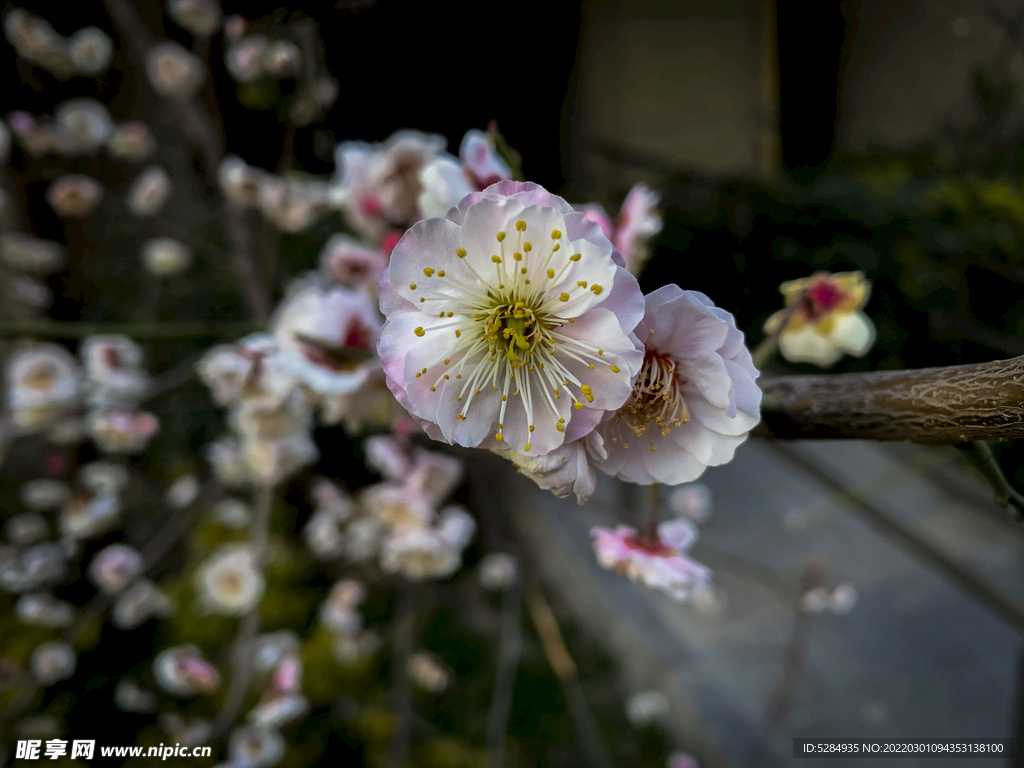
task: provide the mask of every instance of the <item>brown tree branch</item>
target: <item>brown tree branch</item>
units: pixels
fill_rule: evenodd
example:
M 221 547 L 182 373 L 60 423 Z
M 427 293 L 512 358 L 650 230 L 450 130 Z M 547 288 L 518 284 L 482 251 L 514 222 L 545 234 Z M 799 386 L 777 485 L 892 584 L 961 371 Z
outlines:
M 764 393 L 763 420 L 752 434 L 764 437 L 791 439 L 824 439 L 851 438 L 910 442 L 932 445 L 949 445 L 978 440 L 998 441 L 1024 437 L 1024 356 L 990 363 L 899 371 L 811 376 L 785 376 L 765 379 L 759 382 Z

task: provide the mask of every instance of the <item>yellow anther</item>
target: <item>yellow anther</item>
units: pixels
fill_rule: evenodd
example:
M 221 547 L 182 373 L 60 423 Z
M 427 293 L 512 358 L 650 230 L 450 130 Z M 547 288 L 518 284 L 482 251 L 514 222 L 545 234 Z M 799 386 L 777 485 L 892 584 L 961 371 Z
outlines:
M 560 418 L 559 421 L 560 424 L 564 424 L 565 420 L 564 418 Z
M 516 224 L 516 230 L 522 232 L 526 231 L 527 225 L 524 220 L 518 220 Z
M 436 274 L 440 277 L 444 277 L 445 275 L 445 274 L 444 270 L 439 270 Z
M 502 399 L 503 402 L 507 401 L 507 396 L 503 395 L 501 399 Z
M 456 252 L 457 257 L 461 259 L 466 257 L 467 253 L 465 249 L 463 248 L 459 248 Z
M 446 358 L 444 361 L 445 366 L 446 365 L 449 364 L 450 361 L 451 360 Z
M 569 301 L 569 294 L 563 291 L 560 295 L 560 301 L 565 302 Z
M 551 231 L 551 237 L 553 240 L 557 240 L 561 238 L 562 234 L 559 230 L 555 229 Z
M 584 407 L 582 402 L 576 401 L 578 402 L 574 402 L 574 406 L 576 409 L 580 409 Z
M 453 317 L 453 312 L 449 311 L 447 314 L 447 317 Z
M 425 331 L 423 327 L 417 327 L 414 331 L 415 335 L 418 337 L 422 337 L 425 335 Z
M 427 368 L 423 368 L 421 372 L 421 373 L 426 374 L 428 369 Z
M 461 331 L 457 329 L 456 331 L 455 329 L 455 335 L 457 338 L 461 336 Z
M 529 432 L 533 432 L 535 428 L 532 424 L 530 427 L 529 425 Z
M 461 374 L 457 374 L 456 377 L 456 379 L 461 379 Z
M 445 315 L 445 313 L 443 311 L 439 313 L 439 318 L 443 318 Z
M 430 277 L 435 273 L 435 270 L 429 267 L 425 267 L 423 270 L 425 276 Z
M 425 303 L 426 299 L 421 297 L 419 300 L 420 303 Z
M 417 372 L 415 376 L 417 378 L 421 377 L 422 374 L 418 372 Z
M 555 399 L 560 399 L 560 395 L 558 390 L 556 388 L 553 392 Z
M 604 350 L 600 349 L 598 351 L 599 356 L 603 356 L 604 352 Z
M 503 242 L 506 237 L 506 233 L 503 231 L 501 231 L 496 234 L 496 238 L 498 242 Z
M 620 372 L 620 370 L 616 365 L 612 364 L 610 367 L 612 372 L 616 373 Z
M 594 401 L 594 395 L 589 392 L 585 392 L 585 397 L 589 403 L 593 403 Z
M 580 260 L 581 258 L 581 254 L 579 253 L 575 253 L 577 254 L 574 254 L 569 257 L 570 261 L 576 262 Z
M 498 387 L 497 386 L 493 386 L 492 391 L 497 391 L 498 389 Z
M 599 295 L 601 292 L 602 294 L 603 288 L 599 285 L 596 284 L 591 286 L 591 290 L 595 295 Z
M 595 366 L 592 364 L 590 364 L 589 367 L 590 370 L 595 370 Z
M 589 385 L 585 384 L 581 385 L 581 390 L 584 392 L 588 392 L 592 391 L 592 387 Z
M 553 247 L 552 252 L 557 252 L 559 249 L 560 251 L 560 244 L 558 244 L 556 243 Z
M 575 322 L 574 318 L 569 318 L 568 321 L 571 325 L 572 324 Z
M 461 396 L 458 396 L 456 400 L 461 402 L 462 399 Z
M 523 250 L 526 252 L 531 252 L 532 250 L 532 244 L 528 241 L 523 244 Z
M 562 432 L 564 431 L 564 427 L 560 424 L 556 424 L 556 430 L 560 432 Z
M 521 274 L 526 274 L 527 272 L 527 268 L 524 267 L 520 269 Z
M 553 269 L 548 269 L 546 273 L 548 277 L 549 278 L 553 279 L 555 275 L 555 270 Z
M 577 286 L 584 288 L 586 288 L 588 284 L 587 281 L 577 281 Z
M 521 261 L 523 257 L 521 252 L 514 252 L 513 257 L 515 261 Z
M 448 374 L 444 374 L 444 378 L 445 380 L 449 380 L 449 376 Z
M 412 290 L 416 290 L 417 286 L 415 283 L 411 283 L 410 285 L 410 289 Z
M 528 452 L 531 448 L 531 443 L 526 443 L 524 446 L 524 450 Z
M 432 392 L 436 392 L 436 388 L 433 386 L 430 388 Z
M 499 432 L 495 434 L 495 439 L 499 442 L 503 442 L 504 439 L 502 434 Z
M 495 264 L 500 264 L 502 260 L 501 260 L 500 256 L 496 255 L 492 255 L 491 258 L 492 262 L 497 263 Z

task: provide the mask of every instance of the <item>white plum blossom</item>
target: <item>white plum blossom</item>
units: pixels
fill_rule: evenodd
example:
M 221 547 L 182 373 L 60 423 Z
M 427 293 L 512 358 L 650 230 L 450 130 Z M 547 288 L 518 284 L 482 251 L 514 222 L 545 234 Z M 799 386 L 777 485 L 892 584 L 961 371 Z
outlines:
M 219 687 L 220 677 L 215 667 L 206 660 L 199 649 L 193 645 L 180 645 L 165 650 L 158 654 L 154 660 L 154 675 L 159 686 L 172 695 L 183 697 L 193 696 L 199 693 L 210 693 Z
M 263 60 L 268 43 L 267 39 L 261 35 L 252 35 L 228 46 L 225 52 L 225 66 L 232 78 L 241 83 L 251 83 L 264 75 Z
M 495 183 L 511 177 L 511 172 L 507 165 L 496 152 L 490 138 L 483 131 L 471 130 L 465 134 L 460 147 L 459 159 L 444 154 L 433 159 L 420 171 L 420 180 L 423 188 L 419 198 L 420 213 L 424 218 L 443 217 L 467 195 L 473 192 L 482 190 Z
M 140 257 L 145 268 L 149 273 L 157 277 L 168 277 L 182 273 L 190 267 L 193 259 L 193 253 L 191 248 L 175 239 L 162 237 L 148 240 L 140 247 Z
M 277 354 L 278 346 L 273 337 L 265 334 L 252 334 L 232 344 L 218 345 L 207 352 L 197 366 L 197 372 L 200 378 L 211 391 L 214 401 L 221 406 L 231 406 L 248 399 L 259 398 L 280 399 L 290 391 L 293 381 L 281 365 L 282 356 Z
M 48 686 L 72 676 L 76 667 L 77 658 L 73 648 L 66 643 L 58 641 L 52 641 L 41 644 L 33 653 L 30 659 L 30 666 L 34 676 L 41 685 Z
M 778 333 L 779 351 L 784 358 L 792 362 L 808 362 L 823 368 L 831 367 L 845 354 L 860 358 L 869 351 L 876 338 L 876 329 L 869 317 L 860 310 L 868 302 L 871 285 L 862 272 L 834 273 L 819 272 L 807 278 L 785 282 L 780 287 L 787 308 L 772 315 L 765 324 L 764 329 L 767 333 Z M 784 327 L 779 327 L 790 310 L 792 311 Z
M 177 43 L 170 41 L 164 41 L 153 46 L 146 55 L 145 70 L 148 80 L 159 96 L 174 99 L 187 100 L 196 95 L 206 80 L 207 72 L 205 62 Z
M 406 671 L 412 681 L 420 687 L 432 694 L 442 693 L 451 684 L 451 675 L 440 661 L 434 654 L 420 651 L 411 655 L 407 663 Z
M 102 30 L 94 26 L 88 26 L 78 30 L 69 37 L 69 55 L 72 63 L 78 72 L 84 75 L 95 76 L 103 74 L 109 66 L 113 55 L 113 44 L 109 36 Z
M 613 530 L 596 526 L 591 531 L 597 556 L 601 565 L 649 587 L 662 590 L 678 601 L 688 600 L 696 588 L 709 582 L 711 573 L 707 568 L 689 558 L 685 553 L 697 539 L 697 528 L 687 520 L 673 520 L 658 525 L 656 535 L 638 534 L 635 529 L 622 525 Z
M 68 259 L 67 250 L 58 242 L 42 239 L 30 234 L 17 232 L 10 232 L 0 235 L 0 261 L 10 268 L 40 276 L 49 275 L 64 266 Z
M 50 531 L 49 523 L 43 516 L 35 512 L 29 512 L 14 515 L 8 519 L 4 525 L 4 532 L 9 542 L 17 546 L 24 546 L 34 544 L 47 538 Z
M 158 704 L 158 699 L 155 693 L 140 688 L 136 680 L 129 678 L 121 678 L 115 688 L 114 695 L 115 706 L 122 711 L 127 712 L 148 714 L 156 711 Z
M 398 528 L 386 540 L 380 554 L 380 563 L 385 572 L 400 573 L 412 580 L 436 579 L 445 578 L 455 573 L 461 565 L 461 553 L 471 538 L 475 529 L 475 521 L 463 509 L 453 506 L 445 509 L 438 518 L 435 525 L 419 527 L 411 526 Z
M 65 348 L 56 344 L 45 343 L 12 353 L 8 359 L 7 372 L 7 402 L 14 426 L 23 432 L 33 432 L 47 428 L 76 406 L 80 387 L 79 371 L 73 357 Z
M 59 507 L 67 501 L 71 494 L 71 490 L 66 483 L 52 478 L 41 478 L 24 483 L 19 490 L 19 500 L 29 509 L 36 511 L 45 511 Z
M 328 241 L 320 256 L 320 269 L 327 276 L 338 283 L 358 288 L 375 288 L 388 263 L 388 256 L 379 250 L 362 244 L 343 234 L 334 234 Z
M 115 594 L 121 591 L 140 574 L 143 568 L 143 561 L 139 552 L 132 547 L 122 544 L 111 544 L 96 554 L 89 567 L 89 575 L 94 584 L 103 592 L 107 594 Z
M 113 158 L 127 160 L 133 162 L 142 162 L 148 159 L 156 150 L 156 143 L 151 131 L 147 125 L 140 121 L 128 121 L 116 125 L 107 143 L 107 150 Z
M 142 354 L 140 347 L 128 337 L 119 335 L 99 335 L 86 337 L 79 350 L 85 375 L 85 400 L 90 406 L 103 408 L 116 407 L 131 407 L 138 403 L 145 392 L 148 382 L 145 373 L 141 370 Z
M 80 483 L 91 492 L 99 494 L 105 494 L 114 496 L 121 492 L 128 481 L 127 470 L 119 464 L 103 461 L 95 461 L 82 466 L 77 476 Z
M 567 497 L 570 492 L 575 494 L 579 504 L 584 504 L 595 491 L 597 480 L 597 474 L 590 455 L 598 459 L 607 459 L 607 454 L 601 434 L 595 431 L 580 439 L 565 443 L 558 448 L 542 456 L 528 456 L 513 450 L 496 450 L 498 454 L 510 460 L 517 466 L 517 470 L 535 482 L 540 488 L 551 491 L 558 498 Z
M 512 171 L 496 151 L 493 142 L 487 134 L 482 131 L 471 129 L 465 133 L 460 146 L 459 157 L 466 171 L 477 190 L 482 190 L 502 180 L 511 178 Z
M 265 589 L 265 578 L 258 568 L 253 551 L 247 544 L 226 544 L 219 548 L 197 571 L 196 582 L 202 604 L 211 611 L 232 615 L 242 615 L 252 609 L 262 597 Z
M 535 184 L 505 181 L 465 198 L 446 218 L 425 220 L 411 227 L 396 248 L 381 283 L 381 308 L 387 318 L 378 347 L 391 390 L 412 415 L 420 419 L 431 437 L 469 447 L 508 447 L 530 456 L 543 455 L 590 432 L 606 413 L 620 407 L 630 395 L 632 380 L 644 359 L 631 333 L 643 315 L 643 299 L 635 280 L 621 265 L 621 259 L 596 224 Z
M 117 629 L 128 630 L 136 628 L 152 617 L 165 618 L 173 613 L 174 605 L 170 598 L 160 591 L 153 582 L 147 579 L 138 579 L 119 594 L 111 610 L 111 622 Z
M 635 727 L 640 728 L 651 726 L 663 720 L 669 714 L 669 703 L 665 695 L 658 691 L 651 690 L 638 693 L 630 697 L 626 703 L 627 718 Z
M 761 391 L 755 383 L 758 373 L 731 314 L 716 307 L 704 294 L 667 285 L 646 296 L 646 314 L 634 331 L 645 347 L 643 363 L 631 396 L 622 408 L 599 427 L 608 458 L 591 457 L 602 471 L 626 481 L 641 484 L 662 483 L 672 485 L 695 480 L 709 466 L 726 464 L 760 418 Z
M 18 619 L 24 623 L 32 625 L 50 628 L 64 628 L 70 625 L 74 617 L 74 609 L 70 604 L 55 598 L 47 593 L 26 594 L 19 598 L 15 609 Z
M 172 190 L 172 185 L 170 177 L 164 169 L 158 166 L 148 166 L 133 181 L 126 194 L 125 204 L 131 214 L 138 217 L 150 217 L 160 212 L 170 197 Z
M 169 0 L 166 7 L 168 14 L 178 25 L 195 35 L 202 37 L 210 37 L 220 28 L 222 17 L 222 11 L 218 0 Z
M 481 586 L 488 591 L 497 592 L 509 589 L 519 578 L 519 569 L 518 560 L 512 555 L 504 553 L 490 553 L 483 558 L 478 567 L 478 573 Z
M 101 450 L 115 454 L 137 454 L 144 450 L 148 443 L 159 432 L 159 421 L 155 415 L 147 412 L 106 411 L 106 412 L 95 411 L 90 414 L 87 426 L 90 436 Z
M 712 502 L 710 488 L 702 483 L 690 483 L 674 488 L 669 498 L 669 507 L 678 515 L 689 519 L 699 524 L 704 522 L 712 515 Z
M 194 474 L 188 473 L 177 478 L 167 489 L 164 495 L 166 503 L 174 509 L 184 509 L 192 504 L 199 495 L 201 488 L 199 480 Z
M 100 183 L 92 177 L 78 174 L 67 174 L 58 178 L 48 187 L 45 196 L 47 202 L 59 216 L 70 218 L 84 218 L 93 212 L 103 199 L 104 189 Z
M 109 140 L 113 131 L 113 121 L 106 106 L 97 100 L 89 98 L 79 98 L 66 101 L 59 105 L 54 115 L 54 122 L 62 138 L 64 155 L 94 154 Z
M 277 39 L 269 44 L 263 54 L 262 61 L 263 69 L 267 74 L 276 79 L 282 79 L 296 76 L 301 68 L 302 60 L 301 50 L 295 42 L 285 39 Z
M 406 130 L 396 132 L 383 144 L 371 145 L 364 142 L 346 142 L 339 144 L 335 151 L 338 178 L 333 197 L 343 208 L 358 232 L 377 243 L 389 225 L 407 226 L 419 218 L 418 201 L 422 186 L 419 175 L 422 168 L 445 148 L 446 141 L 442 136 L 424 134 L 417 131 Z
M 118 518 L 120 513 L 120 502 L 115 494 L 98 492 L 93 495 L 74 495 L 62 507 L 58 526 L 63 537 L 74 540 L 87 539 L 109 529 Z
M 268 768 L 278 763 L 284 755 L 286 745 L 283 737 L 276 729 L 251 725 L 234 729 L 229 739 L 228 754 L 232 765 L 250 768 Z
M 634 275 L 639 275 L 649 258 L 648 242 L 663 229 L 663 223 L 657 211 L 660 195 L 643 184 L 637 184 L 629 192 L 620 209 L 618 216 L 613 223 L 602 205 L 595 203 L 575 206 L 600 226 L 605 235 L 610 239 L 625 260 L 627 269 Z

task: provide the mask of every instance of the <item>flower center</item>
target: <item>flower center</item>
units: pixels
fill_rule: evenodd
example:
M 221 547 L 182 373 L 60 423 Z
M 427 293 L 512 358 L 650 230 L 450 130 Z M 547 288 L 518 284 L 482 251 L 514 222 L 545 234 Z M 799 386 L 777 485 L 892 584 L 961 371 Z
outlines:
M 42 392 L 46 391 L 53 387 L 59 375 L 56 366 L 48 362 L 41 362 L 33 367 L 25 376 L 24 383 L 29 389 Z
M 686 382 L 676 372 L 676 360 L 650 351 L 646 355 L 640 372 L 636 380 L 631 397 L 619 412 L 618 418 L 626 418 L 636 436 L 642 435 L 652 425 L 666 435 L 675 427 L 681 426 L 689 421 L 689 412 L 681 392 L 681 385 Z

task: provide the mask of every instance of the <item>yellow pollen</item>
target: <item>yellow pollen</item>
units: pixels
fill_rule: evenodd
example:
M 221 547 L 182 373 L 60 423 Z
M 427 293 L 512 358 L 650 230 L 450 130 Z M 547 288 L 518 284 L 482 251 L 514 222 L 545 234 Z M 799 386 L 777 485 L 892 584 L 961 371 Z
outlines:
M 553 392 L 555 399 L 560 399 L 560 395 L 558 390 L 556 389 L 557 390 L 553 390 Z
M 450 361 L 451 360 L 446 358 L 444 361 L 445 366 L 446 365 L 449 364 Z
M 516 224 L 516 230 L 522 232 L 526 231 L 527 225 L 524 220 L 518 220 Z
M 447 313 L 447 317 L 453 317 L 453 311 L 452 313 L 451 311 Z
M 497 263 L 495 264 L 500 264 L 502 260 L 501 260 L 500 256 L 496 255 L 492 255 L 491 258 L 492 262 Z
M 581 385 L 581 390 L 584 392 L 588 392 L 592 391 L 592 387 L 589 385 L 585 384 Z
M 436 392 L 436 388 L 433 386 L 430 388 L 432 392 Z
M 524 267 L 520 269 L 521 274 L 526 274 L 527 272 L 527 268 Z
M 421 372 L 421 373 L 426 374 L 428 369 L 427 368 L 423 368 Z
M 522 258 L 522 253 L 516 251 L 513 255 L 514 260 L 517 261 L 521 261 L 523 257 Z
M 493 386 L 492 391 L 497 391 L 498 387 L 497 386 Z
M 503 442 L 504 439 L 502 434 L 499 432 L 495 434 L 495 439 L 499 442 Z
M 569 294 L 563 291 L 560 295 L 560 301 L 565 302 L 569 301 Z
M 577 286 L 584 288 L 586 288 L 588 284 L 587 281 L 577 281 Z
M 595 366 L 592 364 L 590 364 L 589 367 L 590 370 L 595 370 Z
M 582 402 L 576 401 L 578 402 L 574 402 L 574 406 L 576 409 L 580 409 L 584 407 Z
M 417 372 L 415 376 L 417 378 L 421 377 L 422 374 L 418 372 Z
M 532 250 L 532 244 L 528 241 L 523 244 L 523 250 L 526 252 L 531 252 Z
M 506 237 L 506 233 L 503 231 L 501 231 L 497 233 L 496 238 L 498 242 L 503 242 Z
M 569 318 L 568 321 L 571 325 L 572 324 L 575 322 L 574 318 Z
M 551 231 L 551 237 L 553 240 L 557 240 L 561 238 L 562 234 L 559 230 L 556 229 Z
M 524 446 L 524 450 L 528 452 L 531 448 L 531 443 L 526 443 Z
M 461 374 L 457 374 L 456 377 L 456 379 L 461 379 Z
M 595 295 L 599 295 L 601 292 L 602 294 L 603 288 L 599 285 L 595 285 L 597 284 L 591 286 L 591 290 Z
M 461 402 L 462 400 L 461 396 L 458 396 L 456 400 Z
M 529 428 L 529 432 L 533 432 L 535 428 L 532 424 Z
M 558 422 L 558 423 L 563 424 L 565 423 L 565 419 L 564 418 L 560 418 Z
M 563 426 L 560 424 L 556 424 L 556 430 L 560 432 L 563 432 L 564 430 Z
M 557 252 L 559 249 L 560 251 L 560 244 L 558 244 L 556 243 L 553 247 L 552 252 Z
M 507 401 L 507 396 L 503 395 L 501 399 L 502 399 L 503 402 Z
M 420 303 L 425 303 L 426 299 L 421 297 L 419 300 Z
M 576 262 L 580 260 L 581 258 L 581 254 L 579 253 L 575 253 L 577 254 L 574 254 L 569 257 L 570 261 Z
M 417 287 L 415 283 L 411 283 L 410 285 L 410 289 L 412 290 L 416 290 Z
M 439 313 L 439 318 L 443 318 L 445 315 L 445 313 L 443 311 Z
M 553 279 L 555 275 L 555 270 L 553 269 L 548 269 L 546 273 L 548 277 Z
M 439 270 L 436 274 L 440 277 L 444 277 L 445 275 L 445 274 L 444 270 Z
M 431 268 L 427 267 L 423 270 L 425 276 L 430 277 L 434 274 L 435 270 Z
M 449 380 L 449 376 L 448 374 L 444 374 L 444 378 L 445 380 Z
M 456 252 L 457 257 L 461 259 L 466 257 L 467 253 L 465 249 L 463 248 L 459 248 Z
M 461 336 L 461 331 L 459 330 L 455 330 L 455 335 L 457 338 Z
M 612 364 L 610 367 L 612 372 L 616 373 L 620 372 L 620 370 L 616 365 Z
M 422 337 L 425 335 L 425 331 L 423 327 L 417 327 L 414 331 L 415 335 L 418 337 Z
M 593 403 L 594 401 L 594 395 L 589 392 L 585 392 L 585 397 L 589 403 Z

